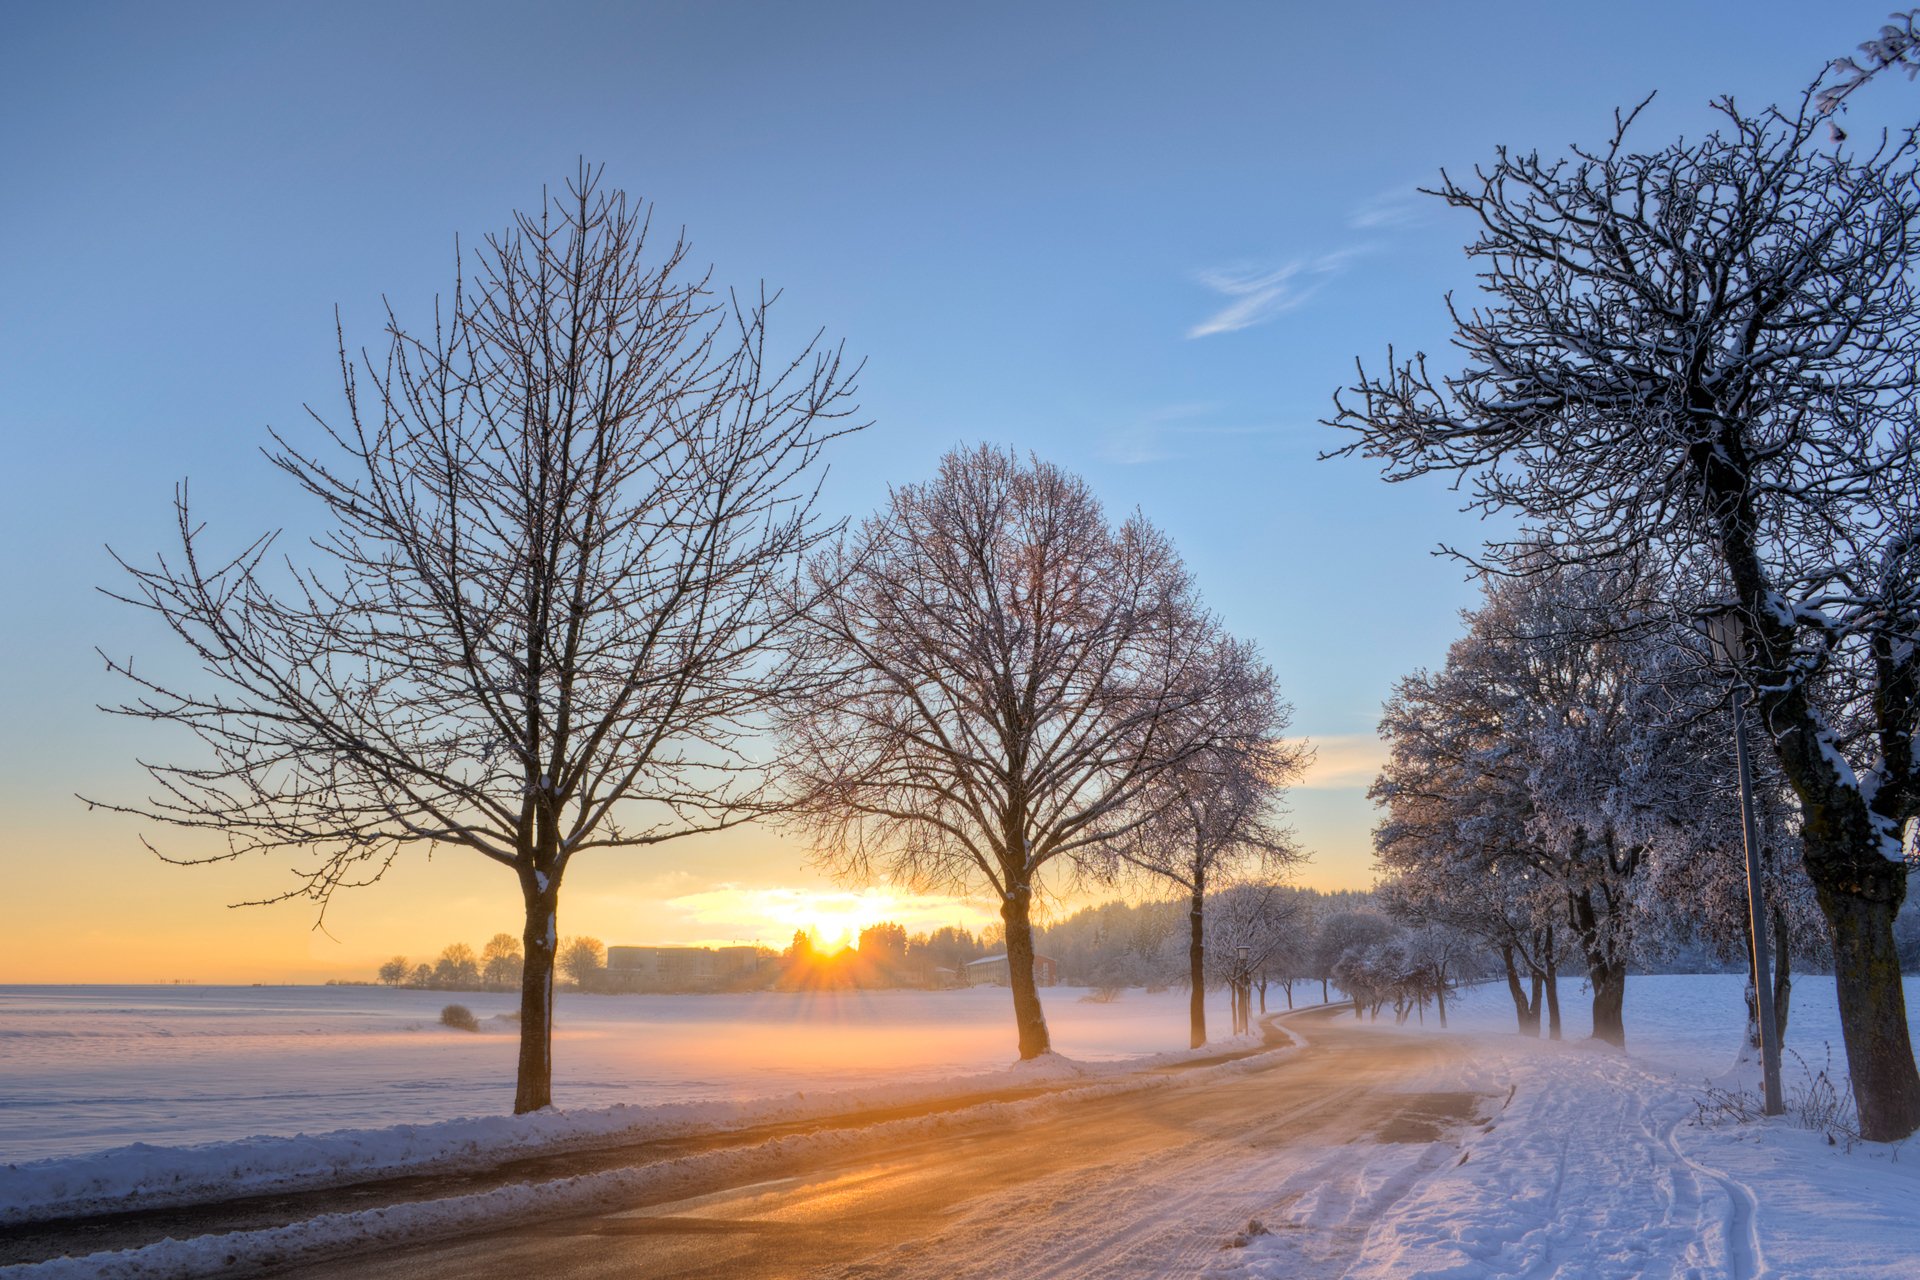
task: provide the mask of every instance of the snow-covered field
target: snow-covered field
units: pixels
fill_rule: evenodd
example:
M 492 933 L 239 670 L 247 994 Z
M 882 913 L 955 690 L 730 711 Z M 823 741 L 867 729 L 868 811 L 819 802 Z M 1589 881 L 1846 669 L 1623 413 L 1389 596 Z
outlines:
M 82 1154 L 136 1143 L 175 1145 L 501 1115 L 511 1111 L 517 1028 L 500 1017 L 515 1008 L 511 995 L 355 987 L 15 987 L 0 987 L 0 1163 Z M 880 991 L 696 996 L 558 996 L 555 1054 L 555 1105 L 575 1112 L 619 1105 L 715 1102 L 936 1081 L 1003 1068 L 1017 1055 L 1008 992 L 985 987 L 953 992 Z M 1135 991 L 1110 1004 L 1083 1002 L 1081 989 L 1054 988 L 1042 992 L 1057 1052 L 1088 1063 L 1186 1049 L 1186 996 Z M 455 1001 L 472 1009 L 485 1029 L 477 1035 L 439 1026 L 440 1008 Z M 1228 1017 L 1224 995 L 1209 1009 L 1213 1027 L 1224 1029 Z
M 1741 975 L 1637 975 L 1629 978 L 1624 1012 L 1629 1054 L 1647 1065 L 1664 1067 L 1691 1081 L 1720 1076 L 1734 1066 L 1740 1049 L 1745 1013 Z M 1844 1061 L 1832 978 L 1820 975 L 1794 976 L 1782 1074 L 1790 1085 L 1801 1069 L 1795 1055 L 1816 1070 L 1827 1065 L 1826 1045 L 1832 1045 L 1834 1073 L 1844 1075 Z M 1449 1024 L 1454 1031 L 1510 1033 L 1516 1029 L 1513 1007 L 1503 984 L 1488 983 L 1468 990 L 1449 1003 Z M 1581 981 L 1562 979 L 1564 1034 L 1571 1039 L 1590 1035 L 1590 1000 Z M 1920 1045 L 1920 975 L 1904 980 L 1910 1028 Z

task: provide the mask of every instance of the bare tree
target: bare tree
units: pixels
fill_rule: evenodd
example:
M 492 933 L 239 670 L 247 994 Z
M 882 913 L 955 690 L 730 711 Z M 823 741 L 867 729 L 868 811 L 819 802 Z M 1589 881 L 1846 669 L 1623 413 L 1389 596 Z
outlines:
M 827 598 L 800 628 L 797 648 L 812 696 L 782 720 L 784 757 L 795 771 L 796 805 L 820 861 L 840 875 L 992 892 L 1000 903 L 1021 1057 L 1049 1051 L 1048 1033 L 1033 976 L 1032 904 L 1044 869 L 1084 867 L 1148 817 L 1138 801 L 1159 774 L 1212 745 L 1221 729 L 1198 709 L 1219 704 L 1208 652 L 1188 642 L 1203 629 L 1187 574 L 1166 538 L 1139 516 L 1111 526 L 1085 483 L 1050 465 L 981 446 L 946 456 L 932 482 L 895 489 L 887 507 L 841 544 L 815 558 L 801 593 Z
M 447 946 L 436 960 L 434 968 L 434 986 L 447 989 L 470 989 L 478 985 L 480 978 L 479 964 L 471 946 L 457 942 Z
M 484 947 L 480 959 L 482 980 L 489 987 L 514 987 L 519 985 L 524 964 L 520 940 L 511 934 L 502 932 L 493 936 Z
M 1301 775 L 1312 754 L 1308 746 L 1280 737 L 1291 721 L 1291 708 L 1280 698 L 1275 677 L 1250 644 L 1221 635 L 1196 640 L 1211 652 L 1220 672 L 1213 681 L 1224 705 L 1194 708 L 1198 715 L 1215 718 L 1220 726 L 1217 744 L 1164 771 L 1145 796 L 1152 818 L 1111 847 L 1120 860 L 1153 876 L 1171 881 L 1186 892 L 1189 903 L 1188 969 L 1190 985 L 1190 1040 L 1194 1049 L 1206 1044 L 1206 903 L 1210 887 L 1232 875 L 1274 871 L 1303 859 L 1276 811 L 1281 794 Z
M 526 925 L 516 1112 L 550 1106 L 552 989 L 559 891 L 573 859 L 587 850 L 642 846 L 731 826 L 764 812 L 770 793 L 750 754 L 763 711 L 787 693 L 772 658 L 796 600 L 789 588 L 797 564 L 821 536 L 807 484 L 825 440 L 843 429 L 850 387 L 837 352 L 808 343 L 789 359 L 767 359 L 767 297 L 746 305 L 685 274 L 685 239 L 650 254 L 648 215 L 585 168 L 565 192 L 485 241 L 475 271 L 459 270 L 452 303 L 419 335 L 389 312 L 385 354 L 352 356 L 340 338 L 345 420 L 316 419 L 328 441 L 317 453 L 276 432 L 270 458 L 334 525 L 313 547 L 314 566 L 275 561 L 271 534 L 233 554 L 217 554 L 178 490 L 179 554 L 130 573 L 126 600 L 159 615 L 211 682 L 200 689 L 108 660 L 140 692 L 117 712 L 187 726 L 207 749 L 205 761 L 149 766 L 156 794 L 121 811 L 215 834 L 225 848 L 168 859 L 204 863 L 259 853 L 295 855 L 297 884 L 277 899 L 306 896 L 324 907 L 338 888 L 375 881 L 404 849 L 456 845 L 509 868 L 522 891 Z
M 1920 324 L 1910 273 L 1920 247 L 1911 135 L 1859 157 L 1816 147 L 1817 112 L 1746 114 L 1723 101 L 1721 131 L 1645 154 L 1628 149 L 1629 113 L 1607 146 L 1560 161 L 1504 152 L 1470 184 L 1444 179 L 1436 194 L 1479 219 L 1475 255 L 1492 299 L 1484 310 L 1454 312 L 1455 340 L 1469 358 L 1464 371 L 1436 381 L 1420 358 L 1359 379 L 1333 421 L 1357 435 L 1345 450 L 1383 459 L 1390 480 L 1438 471 L 1469 476 L 1477 508 L 1515 512 L 1553 540 L 1559 559 L 1697 558 L 1742 623 L 1746 651 L 1741 673 L 1802 811 L 1802 855 L 1832 932 L 1843 1037 L 1863 1134 L 1894 1139 L 1920 1128 L 1920 1094 L 1891 927 L 1907 887 L 1899 830 L 1920 808 L 1920 757 L 1912 748 L 1920 704 L 1920 468 L 1914 435 Z
M 406 980 L 412 968 L 405 956 L 396 955 L 382 964 L 377 972 L 381 982 L 389 986 L 397 986 Z
M 606 948 L 599 939 L 583 936 L 570 939 L 562 943 L 558 951 L 557 966 L 577 986 L 586 987 L 605 966 Z

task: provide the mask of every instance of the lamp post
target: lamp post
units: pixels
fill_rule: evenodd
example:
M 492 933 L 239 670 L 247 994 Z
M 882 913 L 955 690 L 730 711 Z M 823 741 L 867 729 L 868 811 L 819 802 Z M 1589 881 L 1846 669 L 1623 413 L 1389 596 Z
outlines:
M 1760 1032 L 1764 1086 L 1764 1115 L 1780 1115 L 1783 1109 L 1780 1073 L 1780 1048 L 1774 1005 L 1763 874 L 1752 801 L 1751 775 L 1746 730 L 1747 688 L 1737 672 L 1745 657 L 1745 636 L 1740 619 L 1734 611 L 1725 611 L 1708 619 L 1707 634 L 1716 662 L 1731 675 L 1731 696 L 1749 900 L 1749 923 L 1757 1018 Z

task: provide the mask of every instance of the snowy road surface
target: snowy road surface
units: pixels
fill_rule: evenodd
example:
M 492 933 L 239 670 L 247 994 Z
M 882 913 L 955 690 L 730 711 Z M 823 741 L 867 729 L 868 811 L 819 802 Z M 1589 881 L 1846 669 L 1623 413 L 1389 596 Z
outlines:
M 238 1260 L 270 1261 L 276 1275 L 414 1280 L 432 1276 L 884 1277 L 1211 1277 L 1228 1280 L 1406 1277 L 1861 1277 L 1911 1276 L 1920 1234 L 1905 1223 L 1915 1184 L 1903 1162 L 1809 1145 L 1802 1151 L 1692 1126 L 1692 1095 L 1668 1073 L 1601 1049 L 1314 1019 L 1303 1020 L 1306 1049 L 1161 1077 L 1148 1089 L 1102 1084 L 1084 1093 L 884 1123 L 651 1167 L 616 1169 L 412 1206 L 389 1221 L 362 1213 L 301 1225 Z M 103 1275 L 187 1274 L 222 1259 L 219 1243 L 194 1255 L 190 1243 L 119 1272 L 88 1259 Z M 1777 1162 L 1760 1170 L 1742 1152 Z
M 1293 1205 L 1313 1228 L 1296 1231 L 1288 1276 L 1341 1276 L 1357 1256 L 1370 1222 L 1426 1175 L 1459 1157 L 1446 1129 L 1482 1105 L 1472 1096 L 1430 1088 L 1431 1081 L 1458 1075 L 1461 1042 L 1370 1033 L 1313 1021 L 1306 1030 L 1310 1050 L 1177 1078 L 1166 1087 L 992 1112 L 927 1133 L 913 1131 L 827 1152 L 689 1194 L 615 1204 L 600 1211 L 289 1271 L 303 1277 L 548 1276 L 772 1277 L 817 1274 L 856 1277 L 1139 1277 L 1199 1274 L 1223 1260 L 1223 1245 L 1255 1215 L 1282 1223 Z
M 1214 1279 L 1447 1277 L 1453 1280 L 1804 1277 L 1875 1280 L 1915 1276 L 1920 1240 L 1911 1207 L 1920 1196 L 1920 1147 L 1836 1146 L 1789 1123 L 1705 1128 L 1694 1122 L 1698 1084 L 1659 1062 L 1580 1043 L 1546 1044 L 1492 1031 L 1499 1004 L 1474 993 L 1449 1032 L 1315 1017 L 1299 1021 L 1307 1046 L 1223 1065 L 1093 1080 L 1063 1092 L 918 1114 L 907 1108 L 737 1141 L 546 1164 L 404 1195 L 348 1189 L 321 1215 L 282 1217 L 279 1225 L 7 1270 L 3 1280 L 258 1274 L 322 1277 L 547 1276 L 773 1277 L 1210 1277 Z

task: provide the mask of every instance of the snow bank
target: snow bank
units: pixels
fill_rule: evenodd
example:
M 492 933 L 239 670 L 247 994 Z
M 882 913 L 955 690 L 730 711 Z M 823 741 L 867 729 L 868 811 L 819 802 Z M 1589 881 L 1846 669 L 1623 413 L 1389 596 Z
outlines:
M 1388 1145 L 1355 1154 L 1376 1197 L 1360 1216 L 1304 1198 L 1261 1219 L 1270 1233 L 1218 1257 L 1210 1273 L 1235 1280 L 1269 1280 L 1301 1274 L 1297 1238 L 1346 1225 L 1364 1231 L 1364 1242 L 1347 1276 L 1359 1280 L 1415 1276 L 1467 1280 L 1525 1277 L 1637 1280 L 1642 1277 L 1832 1277 L 1836 1280 L 1891 1280 L 1914 1276 L 1920 1236 L 1911 1208 L 1920 1198 L 1920 1143 L 1835 1145 L 1786 1116 L 1748 1124 L 1702 1123 L 1699 1102 L 1709 1078 L 1726 1082 L 1729 1064 L 1757 1077 L 1757 1069 L 1739 1057 L 1744 1018 L 1739 976 L 1673 976 L 1629 979 L 1626 1055 L 1579 1038 L 1590 1029 L 1576 983 L 1565 992 L 1569 1040 L 1561 1044 L 1518 1038 L 1504 989 L 1476 989 L 1454 1008 L 1447 1033 L 1433 1019 L 1399 1029 L 1471 1038 L 1474 1053 L 1423 1087 L 1481 1094 L 1481 1114 L 1444 1143 L 1421 1149 Z M 1830 979 L 1797 979 L 1788 1042 L 1818 1067 L 1826 1064 L 1821 1038 L 1839 1039 Z M 1790 1057 L 1785 1071 L 1790 1096 L 1806 1070 Z M 1909 981 L 1910 1013 L 1920 991 Z

